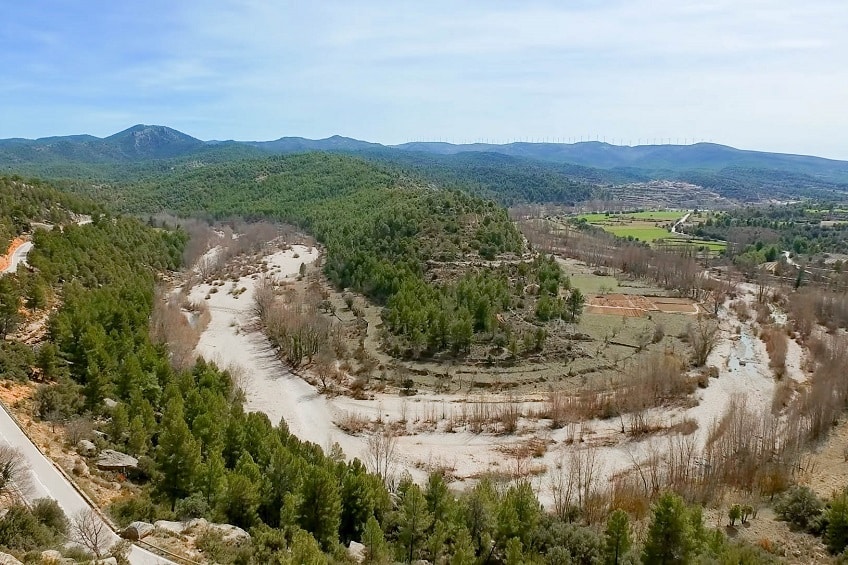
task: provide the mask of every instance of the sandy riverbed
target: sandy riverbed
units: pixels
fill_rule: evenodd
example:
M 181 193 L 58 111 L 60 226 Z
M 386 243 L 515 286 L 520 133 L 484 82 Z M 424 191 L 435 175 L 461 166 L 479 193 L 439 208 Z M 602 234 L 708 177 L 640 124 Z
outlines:
M 302 439 L 327 447 L 337 442 L 349 458 L 365 456 L 366 437 L 345 433 L 336 423 L 354 416 L 372 421 L 393 422 L 405 421 L 407 434 L 397 437 L 397 472 L 408 471 L 417 479 L 423 479 L 428 469 L 447 468 L 461 485 L 488 471 L 508 473 L 534 468 L 541 472 L 533 479 L 543 502 L 550 502 L 549 476 L 558 466 L 567 465 L 568 454 L 589 444 L 596 445 L 600 483 L 668 444 L 667 435 L 634 442 L 621 434 L 619 420 L 589 421 L 578 430 L 574 426 L 551 430 L 547 421 L 521 418 L 516 434 L 473 433 L 461 427 L 451 431 L 447 423 L 477 402 L 493 403 L 506 400 L 501 396 L 420 394 L 406 399 L 395 394 L 376 393 L 373 399 L 357 400 L 347 397 L 326 398 L 301 378 L 291 373 L 276 355 L 270 343 L 256 327 L 251 310 L 256 279 L 248 275 L 234 284 L 230 281 L 211 294 L 212 286 L 205 283 L 192 288 L 190 299 L 207 302 L 212 317 L 197 346 L 198 353 L 224 367 L 233 366 L 242 370 L 247 410 L 265 412 L 274 423 L 284 419 L 292 432 Z M 722 322 L 722 339 L 707 361 L 721 372 L 706 389 L 696 392 L 699 404 L 691 409 L 655 410 L 650 418 L 669 424 L 692 418 L 699 424 L 694 437 L 698 446 L 703 445 L 712 424 L 723 415 L 732 397 L 745 396 L 747 407 L 757 412 L 771 405 L 774 386 L 764 345 L 744 324 L 740 335 L 734 332 L 739 322 L 728 312 Z M 318 251 L 301 245 L 266 257 L 270 273 L 280 281 L 296 276 L 302 263 L 310 263 L 318 257 Z M 533 439 L 540 440 L 547 446 L 543 456 L 529 459 L 510 454 Z M 541 411 L 545 401 L 542 395 L 519 397 L 525 412 Z M 246 289 L 237 296 L 228 291 Z

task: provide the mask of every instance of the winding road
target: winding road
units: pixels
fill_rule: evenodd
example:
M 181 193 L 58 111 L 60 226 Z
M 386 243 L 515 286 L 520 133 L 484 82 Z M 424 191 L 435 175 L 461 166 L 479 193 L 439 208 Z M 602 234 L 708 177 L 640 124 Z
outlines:
M 55 500 L 70 519 L 82 510 L 91 508 L 87 500 L 74 487 L 69 481 L 28 438 L 3 406 L 0 410 L 0 443 L 8 445 L 19 450 L 25 459 L 32 476 L 31 486 L 26 494 L 29 500 L 48 497 Z M 133 544 L 128 559 L 134 565 L 174 564 L 175 563 Z M 116 543 L 120 539 L 107 523 L 110 544 Z
M 33 247 L 33 242 L 27 241 L 22 244 L 14 251 L 9 259 L 8 265 L 3 269 L 2 273 L 13 273 L 17 271 L 18 265 L 22 263 L 26 264 L 26 257 Z

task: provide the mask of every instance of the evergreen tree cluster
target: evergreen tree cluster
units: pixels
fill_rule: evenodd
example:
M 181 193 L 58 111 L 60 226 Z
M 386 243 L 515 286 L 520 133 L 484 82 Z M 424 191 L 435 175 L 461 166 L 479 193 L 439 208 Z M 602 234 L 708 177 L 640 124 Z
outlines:
M 32 231 L 31 222 L 42 222 L 60 225 L 70 222 L 70 210 L 89 211 L 95 207 L 72 195 L 60 192 L 36 179 L 25 182 L 19 177 L 0 176 L 0 254 L 4 254 L 11 240 L 20 235 Z
M 245 413 L 231 374 L 201 360 L 188 371 L 173 370 L 165 347 L 151 343 L 148 329 L 155 279 L 162 269 L 176 268 L 186 235 L 152 228 L 132 219 L 103 216 L 91 224 L 39 234 L 32 266 L 62 300 L 49 325 L 49 340 L 31 354 L 43 376 L 55 382 L 41 385 L 35 402 L 40 416 L 59 419 L 82 412 L 107 416 L 107 442 L 139 458 L 139 473 L 132 479 L 144 485 L 141 494 L 115 502 L 111 509 L 118 521 L 203 517 L 235 524 L 251 531 L 251 543 L 214 556 L 219 563 L 326 563 L 344 561 L 344 545 L 357 540 L 365 545 L 367 563 L 411 562 L 420 559 L 443 563 L 606 563 L 643 554 L 645 563 L 678 562 L 694 555 L 723 555 L 736 549 L 718 534 L 706 533 L 699 514 L 676 498 L 658 501 L 644 548 L 632 542 L 626 515 L 614 514 L 604 536 L 595 529 L 561 521 L 544 513 L 529 482 L 503 485 L 484 478 L 474 488 L 456 497 L 438 473 L 422 487 L 404 478 L 393 493 L 357 459 L 347 462 L 337 447 L 327 454 L 317 445 L 301 441 L 290 433 L 283 421 L 274 426 L 263 413 Z M 482 303 L 505 296 L 503 281 L 470 278 L 458 282 L 447 295 L 468 311 L 468 322 L 483 327 L 492 319 Z M 535 281 L 549 293 L 563 283 L 551 265 L 538 265 Z M 0 521 L 0 543 L 18 544 L 15 537 L 2 537 L 12 531 L 8 516 Z M 118 402 L 111 410 L 102 404 L 106 396 Z M 732 558 L 730 562 L 757 562 Z M 530 269 L 512 264 L 510 269 Z

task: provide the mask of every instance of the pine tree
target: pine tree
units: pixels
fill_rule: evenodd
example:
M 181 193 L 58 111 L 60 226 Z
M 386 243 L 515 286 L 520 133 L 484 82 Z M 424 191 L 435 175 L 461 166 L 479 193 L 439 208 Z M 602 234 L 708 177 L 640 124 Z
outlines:
M 579 289 L 575 288 L 570 293 L 567 300 L 566 307 L 567 307 L 569 320 L 576 321 L 582 314 L 585 302 L 585 298 Z
M 428 510 L 432 515 L 434 520 L 446 520 L 453 499 L 441 473 L 434 472 L 429 475 L 425 493 L 424 492 Z
M 7 277 L 0 276 L 0 339 L 4 338 L 10 333 L 14 331 L 21 318 L 20 311 L 20 295 L 12 277 L 6 276 Z
M 176 500 L 188 496 L 193 490 L 200 466 L 200 447 L 192 435 L 184 419 L 182 401 L 178 398 L 172 398 L 168 404 L 163 415 L 159 443 L 157 447 L 156 459 L 161 476 L 158 489 L 172 503 L 172 509 Z
M 605 534 L 605 543 L 606 563 L 613 565 L 618 565 L 631 546 L 629 517 L 626 512 L 619 509 L 613 512 L 608 519 Z
M 149 448 L 149 435 L 140 416 L 136 416 L 130 421 L 128 429 L 127 448 L 130 454 L 136 457 L 146 454 Z
M 844 549 L 848 546 L 848 495 L 844 492 L 835 497 L 830 503 L 828 510 L 826 512 L 827 522 L 827 526 L 825 534 L 825 540 L 829 550 L 835 554 L 842 553 Z
M 348 466 L 343 478 L 341 488 L 342 511 L 341 516 L 340 532 L 341 542 L 348 544 L 351 540 L 359 539 L 368 518 L 374 514 L 374 498 L 367 472 L 361 462 L 357 459 Z
M 210 453 L 201 467 L 198 479 L 197 487 L 209 506 L 213 508 L 217 505 L 221 497 L 225 493 L 227 486 L 227 473 L 223 458 L 220 452 L 215 451 Z
M 83 392 L 85 399 L 85 405 L 89 410 L 96 411 L 102 405 L 103 401 L 107 394 L 109 380 L 97 363 L 91 361 L 85 373 L 85 384 L 83 388 Z
M 643 551 L 643 562 L 653 564 L 667 565 L 688 563 L 692 553 L 691 526 L 688 509 L 680 497 L 672 493 L 666 493 L 654 504 L 652 520 L 649 527 L 647 537 Z
M 410 563 L 415 559 L 415 555 L 419 547 L 425 538 L 425 533 L 432 523 L 432 516 L 427 510 L 427 502 L 418 486 L 413 483 L 407 488 L 400 506 L 398 520 L 399 525 L 398 540 L 403 553 L 403 559 Z
M 463 527 L 460 529 L 455 538 L 453 549 L 453 555 L 450 561 L 450 565 L 472 565 L 476 562 L 473 542 L 468 530 Z
M 525 563 L 522 548 L 522 543 L 517 537 L 513 537 L 506 542 L 505 555 L 505 565 L 521 565 Z
M 387 565 L 390 561 L 390 557 L 388 545 L 385 540 L 384 535 L 380 526 L 375 517 L 372 516 L 367 519 L 361 539 L 361 543 L 365 546 L 365 551 L 363 563 L 367 565 Z
M 59 351 L 55 344 L 50 341 L 46 341 L 39 346 L 36 357 L 36 365 L 41 371 L 43 378 L 52 380 L 57 379 L 61 376 Z
M 123 403 L 119 403 L 112 411 L 111 419 L 109 425 L 109 435 L 111 440 L 116 443 L 121 444 L 125 441 L 124 436 L 129 427 L 129 419 L 126 407 Z
M 312 533 L 324 549 L 330 551 L 338 542 L 338 535 L 341 513 L 341 501 L 339 490 L 338 480 L 332 472 L 322 467 L 316 467 L 305 476 L 301 496 L 300 519 L 301 527 Z
M 293 535 L 290 550 L 290 555 L 286 565 L 327 565 L 329 562 L 327 556 L 322 552 L 320 547 L 315 538 L 308 533 L 302 530 L 298 530 Z

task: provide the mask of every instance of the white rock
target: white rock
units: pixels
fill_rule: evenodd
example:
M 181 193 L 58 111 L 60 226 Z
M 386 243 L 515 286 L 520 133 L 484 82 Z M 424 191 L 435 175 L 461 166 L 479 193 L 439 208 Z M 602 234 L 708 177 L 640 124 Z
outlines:
M 4 553 L 0 552 L 0 565 L 23 565 L 21 562 L 11 555 Z
M 181 534 L 189 527 L 188 523 L 173 521 L 159 520 L 154 523 L 154 528 L 158 530 L 162 530 L 177 534 Z
M 89 457 L 95 455 L 97 451 L 95 444 L 89 440 L 83 439 L 78 442 L 76 449 L 78 454 L 85 457 Z
M 348 555 L 358 563 L 362 563 L 365 557 L 366 547 L 360 543 L 355 541 L 351 541 L 347 549 Z
M 121 532 L 121 536 L 127 539 L 134 541 L 140 540 L 154 532 L 154 527 L 152 524 L 140 521 L 134 521 Z

